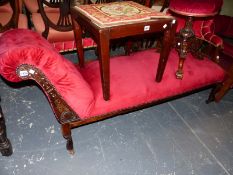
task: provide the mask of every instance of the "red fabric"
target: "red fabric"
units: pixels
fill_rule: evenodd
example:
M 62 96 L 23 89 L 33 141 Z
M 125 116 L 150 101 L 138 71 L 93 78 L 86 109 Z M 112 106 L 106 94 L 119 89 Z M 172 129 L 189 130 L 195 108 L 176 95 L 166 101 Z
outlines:
M 220 35 L 223 36 L 233 38 L 233 17 L 224 15 L 217 15 L 215 18 L 215 32 Z
M 224 42 L 224 46 L 223 53 L 231 57 L 233 57 L 233 44 L 232 44 L 228 42 Z
M 16 68 L 22 64 L 28 64 L 33 65 L 42 70 L 45 75 L 56 88 L 57 90 L 67 103 L 76 111 L 78 115 L 88 117 L 91 110 L 94 105 L 94 98 L 93 93 L 89 86 L 76 68 L 72 63 L 65 59 L 60 55 L 57 52 L 48 41 L 41 37 L 39 34 L 29 30 L 21 29 L 15 29 L 4 33 L 0 38 L 0 74 L 5 78 L 10 81 L 15 82 L 22 81 L 16 74 Z
M 115 111 L 141 105 L 150 102 L 180 94 L 221 81 L 225 75 L 224 71 L 217 65 L 208 59 L 200 60 L 194 58 L 190 55 L 187 57 L 184 68 L 184 76 L 183 80 L 176 79 L 175 74 L 178 63 L 178 55 L 176 51 L 172 49 L 169 59 L 162 81 L 159 83 L 155 82 L 155 77 L 159 58 L 159 54 L 152 50 L 145 51 L 134 53 L 129 56 L 122 56 L 111 58 L 110 63 L 110 101 L 105 101 L 103 100 L 99 70 L 99 65 L 98 61 L 92 62 L 87 65 L 85 69 L 80 70 L 84 78 L 90 85 L 94 93 L 95 105 L 89 117 L 109 113 Z
M 214 22 L 215 26 L 215 33 L 216 33 L 221 36 L 229 38 L 233 38 L 233 17 L 228 16 L 224 15 L 217 15 L 215 18 Z M 226 41 L 223 42 L 223 53 L 231 57 L 233 57 L 233 44 L 226 40 Z
M 7 79 L 14 82 L 21 81 L 15 73 L 17 66 L 25 63 L 34 65 L 44 72 L 47 77 L 52 83 L 65 100 L 77 113 L 83 119 L 89 118 L 97 115 L 106 114 L 115 111 L 133 107 L 161 99 L 176 95 L 212 84 L 221 81 L 224 77 L 225 73 L 220 67 L 211 61 L 206 59 L 202 60 L 198 60 L 189 55 L 187 57 L 184 68 L 184 77 L 182 81 L 175 78 L 179 58 L 176 51 L 172 49 L 162 82 L 159 83 L 155 82 L 155 76 L 160 55 L 153 50 L 150 50 L 133 53 L 129 56 L 120 56 L 110 59 L 110 101 L 103 101 L 101 81 L 98 60 L 88 63 L 85 68 L 79 70 L 69 61 L 58 54 L 48 42 L 37 34 L 26 30 L 13 30 L 3 34 L 0 38 L 0 73 Z
M 169 7 L 169 9 L 173 11 L 184 15 L 191 16 L 207 16 L 216 14 L 220 10 L 223 3 L 223 0 L 170 0 Z
M 62 52 L 73 51 L 77 49 L 75 43 L 75 41 L 68 41 L 64 42 L 56 42 L 52 43 L 52 44 L 58 52 Z M 83 38 L 83 47 L 84 49 L 96 47 L 97 46 L 93 39 L 91 38 Z

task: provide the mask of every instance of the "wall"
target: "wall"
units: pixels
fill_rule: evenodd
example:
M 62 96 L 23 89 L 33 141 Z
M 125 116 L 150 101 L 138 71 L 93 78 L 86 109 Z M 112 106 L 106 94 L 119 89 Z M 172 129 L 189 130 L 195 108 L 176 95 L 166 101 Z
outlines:
M 230 16 L 233 16 L 233 0 L 224 0 L 224 3 L 222 8 L 221 13 L 222 14 Z

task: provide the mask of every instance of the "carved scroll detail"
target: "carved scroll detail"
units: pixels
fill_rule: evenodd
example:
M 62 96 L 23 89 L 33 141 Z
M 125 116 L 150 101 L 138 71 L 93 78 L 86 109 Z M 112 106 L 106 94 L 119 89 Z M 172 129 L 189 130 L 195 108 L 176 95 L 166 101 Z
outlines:
M 21 78 L 25 80 L 30 79 L 35 80 L 40 86 L 43 89 L 47 96 L 51 106 L 53 110 L 58 121 L 63 124 L 75 121 L 79 121 L 80 119 L 78 116 L 64 100 L 61 96 L 57 91 L 56 89 L 42 72 L 38 69 L 31 65 L 25 64 L 21 65 L 20 65 L 17 70 L 17 75 Z

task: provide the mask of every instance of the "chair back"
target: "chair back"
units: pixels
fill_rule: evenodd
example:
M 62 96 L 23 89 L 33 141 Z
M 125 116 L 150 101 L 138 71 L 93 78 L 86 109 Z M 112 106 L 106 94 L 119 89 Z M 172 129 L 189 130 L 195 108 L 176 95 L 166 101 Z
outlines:
M 53 28 L 55 30 L 62 32 L 72 31 L 72 25 L 70 13 L 70 0 L 37 0 L 39 8 L 39 11 L 41 15 L 45 25 L 45 29 L 42 33 L 42 36 L 46 38 L 48 37 L 49 29 L 49 28 Z M 44 7 L 47 7 L 45 6 L 52 8 L 59 8 L 59 17 L 57 22 L 56 23 L 54 22 L 48 17 Z
M 5 31 L 10 29 L 11 28 L 16 28 L 18 27 L 19 11 L 19 0 L 0 0 L 0 6 L 4 6 L 8 4 L 10 4 L 10 6 L 12 10 L 12 12 L 1 12 L 0 10 L 0 33 L 4 32 Z M 11 16 L 9 21 L 5 22 L 6 18 L 5 14 L 6 15 L 10 15 Z

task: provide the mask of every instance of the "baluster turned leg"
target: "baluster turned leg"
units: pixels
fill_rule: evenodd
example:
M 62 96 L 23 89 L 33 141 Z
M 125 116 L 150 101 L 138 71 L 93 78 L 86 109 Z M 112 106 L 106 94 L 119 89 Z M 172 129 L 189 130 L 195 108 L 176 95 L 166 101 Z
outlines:
M 12 147 L 10 142 L 8 138 L 7 139 L 6 131 L 6 127 L 4 118 L 1 107 L 0 105 L 0 151 L 3 156 L 10 156 L 12 153 Z
M 73 146 L 73 142 L 71 134 L 71 129 L 70 124 L 66 123 L 67 124 L 62 124 L 62 131 L 63 137 L 67 140 L 66 147 L 69 153 L 73 155 L 75 153 L 74 150 Z
M 191 17 L 187 17 L 186 24 L 185 22 L 185 27 L 180 30 L 181 42 L 182 43 L 178 43 L 178 48 L 179 46 L 178 52 L 179 50 L 179 55 L 180 59 L 179 60 L 178 69 L 176 73 L 176 78 L 178 79 L 182 79 L 183 77 L 183 65 L 186 57 L 189 50 L 189 39 L 194 36 L 194 33 L 192 29 L 193 22 L 193 18 Z

